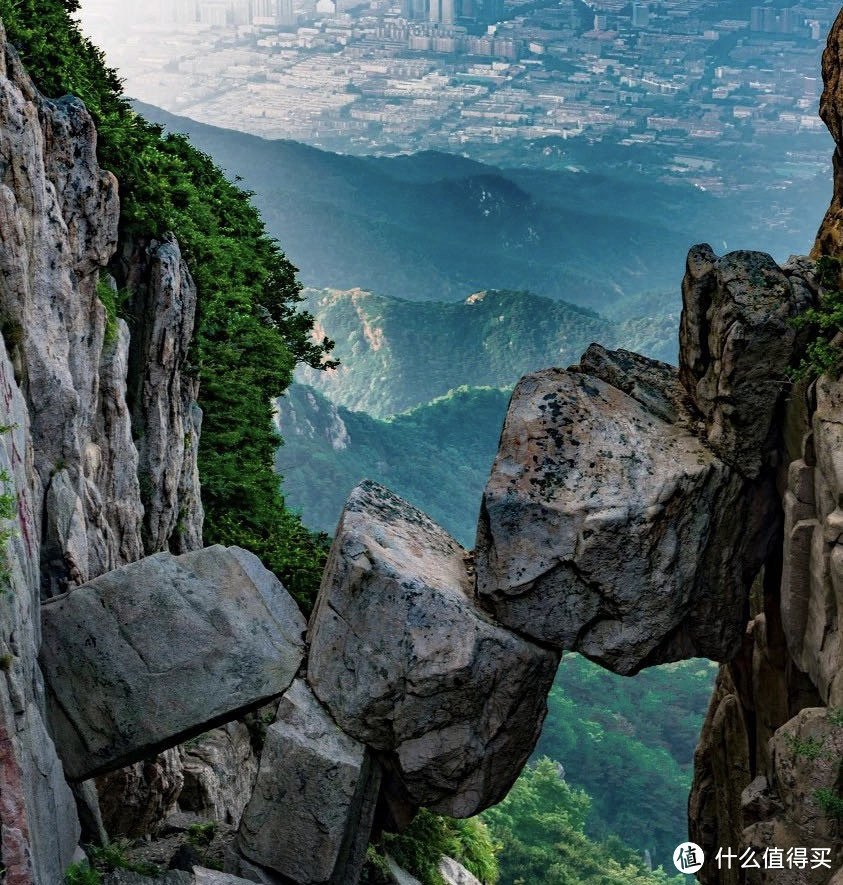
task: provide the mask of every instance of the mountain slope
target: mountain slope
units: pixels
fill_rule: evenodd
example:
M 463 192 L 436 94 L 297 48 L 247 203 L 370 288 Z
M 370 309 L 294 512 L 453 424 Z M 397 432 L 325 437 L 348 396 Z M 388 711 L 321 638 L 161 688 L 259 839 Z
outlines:
M 666 361 L 675 360 L 677 315 L 669 313 L 673 305 L 667 296 L 661 297 L 662 315 L 659 319 L 630 320 L 618 324 L 572 305 L 521 292 L 491 290 L 477 293 L 458 303 L 405 301 L 359 290 L 305 290 L 307 309 L 315 316 L 317 335 L 327 335 L 336 342 L 334 354 L 340 361 L 340 368 L 331 372 L 300 371 L 297 379 L 322 391 L 331 401 L 384 418 L 440 396 L 459 386 L 512 387 L 524 373 L 548 366 L 566 366 L 576 362 L 591 342 L 636 350 Z
M 428 513 L 466 547 L 473 547 L 478 503 L 495 454 L 497 442 L 510 393 L 495 389 L 461 389 L 387 422 L 334 405 L 313 390 L 294 383 L 277 403 L 276 424 L 286 443 L 276 452 L 276 467 L 283 477 L 286 503 L 299 510 L 306 525 L 333 533 L 349 491 L 364 478 L 374 479 Z
M 146 116 L 173 131 L 187 133 L 195 145 L 210 154 L 255 193 L 255 201 L 273 235 L 281 241 L 305 283 L 316 286 L 361 287 L 415 300 L 448 300 L 481 288 L 527 288 L 547 296 L 603 310 L 619 295 L 671 285 L 680 275 L 688 246 L 710 237 L 738 243 L 757 225 L 742 193 L 724 201 L 690 187 L 669 186 L 624 168 L 597 175 L 564 170 L 504 170 L 462 158 L 431 152 L 407 157 L 363 158 L 335 154 L 287 141 L 273 141 L 201 124 L 140 103 L 135 106 Z M 770 235 L 764 249 L 786 248 Z

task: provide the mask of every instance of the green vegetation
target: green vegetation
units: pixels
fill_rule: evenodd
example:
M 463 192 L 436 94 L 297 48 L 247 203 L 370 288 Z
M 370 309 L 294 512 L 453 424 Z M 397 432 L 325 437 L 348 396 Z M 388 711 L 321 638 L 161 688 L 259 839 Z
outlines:
M 817 278 L 825 290 L 820 304 L 816 307 L 808 310 L 793 320 L 793 324 L 798 328 L 813 328 L 817 333 L 813 340 L 808 343 L 805 355 L 797 369 L 791 373 L 794 379 L 817 376 L 830 372 L 838 374 L 843 366 L 843 345 L 839 342 L 835 342 L 834 338 L 843 328 L 843 285 L 841 285 L 841 270 L 843 266 L 840 259 L 824 256 L 817 261 Z
M 97 288 L 97 294 L 106 311 L 106 324 L 103 345 L 105 347 L 113 343 L 116 339 L 118 326 L 117 322 L 122 306 L 128 295 L 126 292 L 120 293 L 113 288 L 105 278 L 101 277 L 98 281 Z
M 0 473 L 0 484 L 3 488 L 0 492 L 0 597 L 9 590 L 11 585 L 11 563 L 9 553 L 9 542 L 15 534 L 16 530 L 13 526 L 1 524 L 3 522 L 13 520 L 17 517 L 18 511 L 17 495 L 14 488 L 13 479 L 6 468 L 1 468 Z M 16 428 L 17 425 L 0 425 L 0 436 Z
M 197 853 L 203 866 L 212 869 L 223 870 L 223 865 L 218 859 L 211 856 L 210 851 L 211 845 L 217 833 L 218 825 L 216 821 L 209 821 L 205 823 L 197 823 L 190 824 L 187 830 L 187 841 Z
M 548 699 L 548 714 L 533 758 L 545 755 L 563 764 L 568 781 L 592 797 L 584 829 L 591 838 L 602 840 L 614 835 L 640 852 L 649 850 L 655 863 L 669 866 L 674 847 L 686 838 L 685 820 L 694 751 L 716 672 L 716 664 L 695 660 L 649 668 L 633 678 L 619 677 L 575 654 L 564 655 Z
M 93 867 L 100 872 L 104 873 L 116 869 L 124 869 L 144 876 L 155 877 L 161 873 L 161 869 L 154 864 L 143 862 L 132 862 L 126 855 L 126 851 L 129 846 L 129 842 L 116 840 L 105 846 L 86 845 L 85 849 Z
M 456 302 L 416 302 L 359 291 L 306 290 L 307 307 L 337 344 L 336 354 L 343 366 L 339 373 L 316 373 L 305 369 L 298 377 L 336 403 L 383 419 L 438 398 L 459 386 L 512 388 L 523 374 L 550 366 L 567 366 L 576 362 L 591 342 L 635 350 L 655 358 L 676 362 L 677 316 L 663 313 L 656 317 L 613 322 L 583 308 L 522 291 L 489 290 Z
M 2 492 L 0 492 L 0 520 L 6 521 L 15 519 L 17 515 L 17 498 L 12 479 L 6 468 L 1 468 L 0 473 L 0 484 L 2 484 Z M 11 566 L 8 547 L 9 542 L 15 533 L 15 529 L 7 524 L 0 528 L 0 595 L 8 591 L 11 581 Z
M 614 838 L 597 843 L 586 836 L 584 830 L 591 803 L 585 792 L 570 786 L 560 774 L 557 763 L 543 757 L 524 771 L 506 798 L 498 805 L 484 812 L 483 816 L 494 838 L 505 845 L 499 857 L 501 885 L 614 885 L 662 885 L 684 883 L 683 876 L 668 877 L 661 869 L 649 872 L 640 856 Z
M 814 760 L 820 757 L 823 753 L 823 748 L 824 742 L 811 736 L 804 738 L 794 734 L 785 734 L 785 742 L 789 750 L 796 756 L 810 760 Z
M 835 708 L 830 706 L 827 711 L 827 718 L 832 724 L 838 727 L 843 727 L 843 708 L 839 707 Z
M 332 533 L 350 490 L 364 478 L 376 480 L 427 513 L 465 546 L 473 547 L 479 501 L 494 457 L 510 393 L 495 389 L 459 389 L 432 402 L 386 421 L 331 405 L 323 396 L 303 386 L 294 383 L 279 403 L 279 424 L 286 443 L 276 453 L 277 470 L 285 477 L 285 496 L 292 507 L 299 508 L 306 524 Z
M 105 66 L 102 53 L 81 35 L 69 14 L 79 9 L 77 0 L 0 0 L 0 11 L 7 33 L 42 92 L 51 97 L 70 92 L 84 100 L 97 125 L 99 161 L 115 174 L 120 184 L 121 213 L 120 238 L 125 243 L 150 241 L 172 231 L 177 237 L 201 295 L 193 359 L 201 382 L 200 404 L 205 415 L 199 456 L 208 543 L 238 544 L 256 552 L 279 576 L 306 609 L 316 590 L 325 555 L 325 539 L 311 535 L 296 517 L 285 509 L 272 468 L 273 453 L 279 442 L 271 427 L 271 400 L 287 388 L 296 362 L 319 366 L 332 343 L 310 339 L 312 316 L 297 309 L 301 300 L 295 269 L 266 231 L 247 194 L 229 182 L 209 157 L 193 148 L 184 136 L 162 135 L 162 129 L 135 115 L 123 97 L 117 75 Z M 99 287 L 113 328 L 118 308 Z
M 205 823 L 196 823 L 190 824 L 187 830 L 187 837 L 188 841 L 194 848 L 201 849 L 205 849 L 209 846 L 217 832 L 217 823 L 213 821 Z
M 813 797 L 826 816 L 832 818 L 839 820 L 843 819 L 843 796 L 830 788 L 822 788 L 817 790 L 813 793 Z
M 445 885 L 438 868 L 441 858 L 446 855 L 458 861 L 485 885 L 495 885 L 499 875 L 495 848 L 486 825 L 481 819 L 455 820 L 422 809 L 407 829 L 402 834 L 384 834 L 379 847 L 370 846 L 366 873 L 362 882 L 370 884 L 391 881 L 384 857 L 387 853 L 403 868 L 420 880 L 425 885 Z
M 70 865 L 66 871 L 64 881 L 65 885 L 101 885 L 102 881 L 100 873 L 96 868 L 91 866 L 87 860 L 83 860 Z

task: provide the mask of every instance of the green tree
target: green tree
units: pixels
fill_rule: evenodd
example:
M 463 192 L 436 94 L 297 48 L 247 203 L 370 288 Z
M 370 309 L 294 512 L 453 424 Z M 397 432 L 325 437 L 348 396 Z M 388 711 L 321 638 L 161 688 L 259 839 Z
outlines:
M 179 135 L 168 135 L 133 112 L 123 96 L 118 76 L 105 65 L 102 53 L 80 33 L 70 14 L 78 10 L 78 0 L 0 0 L 0 14 L 8 35 L 41 92 L 50 97 L 70 92 L 83 100 L 97 125 L 99 163 L 118 177 L 121 202 L 120 239 L 125 244 L 148 242 L 172 231 L 177 237 L 200 294 L 193 360 L 200 379 L 200 404 L 205 415 L 199 453 L 199 464 L 206 515 L 206 540 L 211 543 L 240 544 L 253 550 L 280 575 L 306 610 L 317 589 L 326 553 L 326 538 L 311 534 L 284 505 L 273 468 L 273 454 L 280 441 L 273 429 L 271 403 L 289 384 L 297 361 L 317 368 L 325 364 L 332 342 L 312 340 L 312 316 L 298 309 L 301 297 L 295 269 L 268 234 L 248 195 L 226 179 L 210 158 Z M 119 280 L 121 269 L 117 264 L 112 270 Z
M 544 757 L 526 768 L 506 798 L 482 815 L 494 837 L 502 846 L 498 859 L 500 870 L 500 885 L 630 885 L 679 885 L 685 881 L 680 875 L 671 880 L 661 869 L 648 871 L 641 858 L 615 838 L 599 843 L 588 838 L 583 832 L 591 801 L 585 792 L 570 786 L 561 774 L 558 764 Z

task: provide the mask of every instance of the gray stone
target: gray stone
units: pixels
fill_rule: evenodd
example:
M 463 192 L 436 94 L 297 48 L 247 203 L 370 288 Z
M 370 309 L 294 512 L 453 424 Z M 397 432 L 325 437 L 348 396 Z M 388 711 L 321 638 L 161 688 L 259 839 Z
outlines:
M 791 387 L 786 371 L 793 358 L 798 335 L 792 319 L 815 301 L 804 274 L 813 285 L 807 265 L 790 264 L 787 273 L 766 253 L 741 251 L 717 257 L 708 245 L 699 245 L 689 251 L 683 285 L 683 310 L 680 331 L 680 378 L 705 420 L 705 440 L 721 458 L 749 478 L 757 477 L 765 466 L 770 466 L 777 444 L 778 431 L 773 422 L 782 394 Z
M 103 885 L 195 885 L 194 877 L 190 872 L 172 870 L 164 872 L 159 876 L 152 878 L 124 869 L 116 869 L 105 875 Z
M 258 883 L 258 885 L 289 885 L 289 880 L 282 881 L 280 876 L 252 862 L 243 856 L 234 844 L 229 844 L 225 850 L 225 872 L 236 875 L 251 883 Z
M 239 877 L 226 873 L 201 867 L 193 867 L 194 881 L 194 885 L 249 885 L 249 880 L 243 879 Z
M 450 857 L 444 856 L 441 860 L 439 866 L 439 872 L 447 885 L 482 885 L 478 879 L 457 861 Z
M 253 750 L 249 729 L 241 722 L 231 722 L 183 745 L 181 752 L 181 766 L 183 784 L 178 800 L 180 809 L 194 812 L 206 818 L 224 822 L 234 827 L 239 824 L 243 810 L 251 795 L 258 769 L 258 761 Z
M 302 885 L 356 883 L 363 865 L 381 774 L 368 749 L 341 731 L 325 712 L 303 681 L 297 679 L 281 700 L 275 722 L 268 729 L 254 793 L 243 814 L 237 840 L 239 851 L 248 859 Z
M 393 885 L 422 885 L 417 879 L 405 870 L 388 854 L 386 860 L 390 872 Z
M 144 760 L 108 773 L 86 783 L 94 784 L 100 797 L 99 804 L 105 826 L 109 834 L 136 838 L 155 833 L 160 829 L 162 821 L 176 808 L 184 783 L 180 750 L 176 747 L 168 749 L 153 758 Z
M 535 744 L 546 710 L 545 701 L 558 661 L 558 655 L 526 641 L 494 623 L 474 602 L 466 552 L 428 517 L 378 485 L 367 481 L 352 491 L 341 518 L 310 627 L 308 677 L 314 691 L 346 732 L 381 751 L 392 751 L 396 772 L 414 802 L 457 817 L 467 817 L 500 800 L 514 781 Z
M 303 657 L 304 619 L 280 583 L 247 551 L 216 546 L 177 557 L 164 552 L 109 573 L 42 606 L 43 640 L 41 661 L 47 683 L 50 717 L 68 777 L 77 780 L 106 772 L 163 749 L 277 696 L 288 687 Z
M 504 626 L 562 649 L 577 650 L 615 672 L 629 674 L 654 663 L 698 656 L 727 659 L 737 651 L 745 629 L 749 586 L 765 559 L 780 518 L 772 484 L 748 481 L 714 454 L 697 436 L 701 426 L 672 367 L 623 352 L 614 355 L 592 346 L 575 372 L 549 369 L 522 378 L 513 393 L 494 466 L 483 496 L 475 553 L 478 595 Z M 587 369 L 610 380 L 581 373 Z
M 188 359 L 195 322 L 197 290 L 175 239 L 169 234 L 162 242 L 139 243 L 128 247 L 127 288 L 133 294 L 124 307 L 133 324 L 130 353 L 133 412 L 133 423 L 144 430 L 137 442 L 139 459 L 138 472 L 144 509 L 143 532 L 144 546 L 147 554 L 165 550 L 180 553 L 201 547 L 204 514 L 200 496 L 197 462 L 201 412 L 196 402 L 199 382 L 197 374 L 189 370 Z

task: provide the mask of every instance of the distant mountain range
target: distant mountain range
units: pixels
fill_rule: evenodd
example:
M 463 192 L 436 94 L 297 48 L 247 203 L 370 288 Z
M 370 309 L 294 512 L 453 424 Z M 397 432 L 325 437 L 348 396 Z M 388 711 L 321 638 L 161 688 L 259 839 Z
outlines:
M 136 108 L 149 119 L 190 136 L 192 142 L 251 189 L 272 235 L 278 239 L 308 286 L 359 287 L 412 300 L 454 300 L 469 292 L 490 288 L 528 289 L 544 296 L 606 311 L 619 296 L 679 286 L 688 247 L 713 236 L 716 249 L 748 244 L 782 254 L 809 243 L 813 231 L 771 230 L 759 224 L 758 211 L 741 192 L 725 200 L 693 188 L 661 184 L 655 175 L 622 167 L 599 174 L 571 170 L 501 169 L 461 157 L 432 152 L 390 158 L 338 155 L 289 141 L 274 141 L 200 124 L 139 103 Z
M 334 337 L 341 368 L 331 372 L 299 371 L 299 379 L 311 387 L 296 383 L 278 402 L 277 426 L 285 442 L 275 455 L 287 502 L 300 511 L 307 525 L 332 533 L 347 494 L 363 477 L 377 480 L 422 509 L 467 546 L 473 546 L 479 502 L 494 456 L 511 389 L 524 373 L 551 365 L 566 366 L 576 362 L 591 341 L 634 349 L 662 359 L 675 359 L 677 314 L 614 323 L 587 310 L 525 293 L 497 291 L 478 292 L 458 303 L 404 301 L 357 290 L 307 290 L 306 304 L 316 317 L 317 334 Z M 655 295 L 635 306 L 671 307 Z
M 306 290 L 306 306 L 315 316 L 318 336 L 326 335 L 336 341 L 334 355 L 340 359 L 340 369 L 328 372 L 299 369 L 298 380 L 316 388 L 336 404 L 384 418 L 437 398 L 460 386 L 511 388 L 524 373 L 549 366 L 567 366 L 577 361 L 591 342 L 639 351 L 665 361 L 676 361 L 679 296 L 654 295 L 645 303 L 636 302 L 635 306 L 657 312 L 657 316 L 616 322 L 570 304 L 522 292 L 492 290 L 478 292 L 456 303 L 415 302 L 373 294 L 359 289 L 347 290 Z
M 509 391 L 463 388 L 386 422 L 333 404 L 316 391 L 295 383 L 278 402 L 277 426 L 286 443 L 276 452 L 276 467 L 284 478 L 283 487 L 286 502 L 301 512 L 305 525 L 333 534 L 343 506 L 352 488 L 364 478 L 374 479 L 421 508 L 468 548 L 473 547 L 481 495 L 489 474 L 509 398 Z

